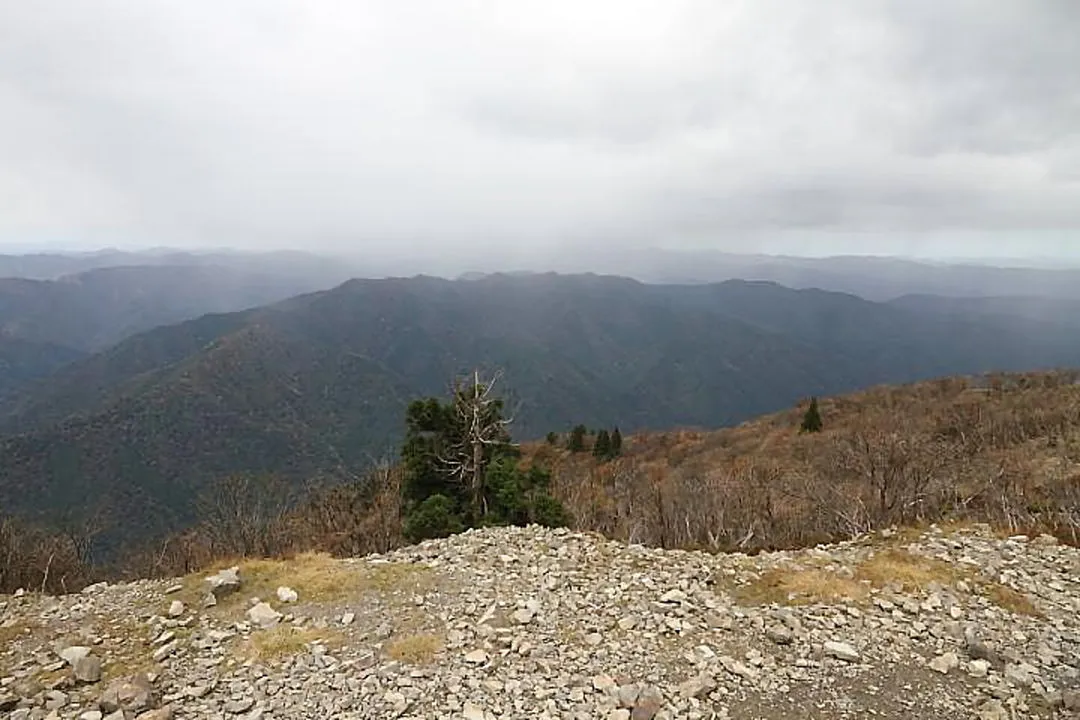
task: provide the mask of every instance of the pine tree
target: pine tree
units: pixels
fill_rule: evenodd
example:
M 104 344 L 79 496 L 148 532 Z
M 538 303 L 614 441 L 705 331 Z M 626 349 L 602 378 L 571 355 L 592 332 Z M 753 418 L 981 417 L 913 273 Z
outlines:
M 401 454 L 405 468 L 402 490 L 405 536 L 413 541 L 444 536 L 467 528 L 496 524 L 561 524 L 567 521 L 558 500 L 550 496 L 550 476 L 535 468 L 525 471 L 519 467 L 520 450 L 513 445 L 507 427 L 510 421 L 503 417 L 503 401 L 491 392 L 495 381 L 481 381 L 478 372 L 468 380 L 455 382 L 451 399 L 447 404 L 434 397 L 410 403 L 406 416 L 407 434 Z
M 459 521 L 469 526 L 479 523 L 486 513 L 486 493 L 484 481 L 487 468 L 495 459 L 514 452 L 506 426 L 510 422 L 503 418 L 503 402 L 491 392 L 495 381 L 483 382 L 476 372 L 469 380 L 455 382 L 451 400 L 445 404 L 435 397 L 411 402 L 406 415 L 407 431 L 402 453 L 406 474 L 403 486 L 403 497 L 407 514 L 438 494 L 446 500 L 424 506 L 428 516 L 453 514 L 444 525 L 452 526 Z M 434 526 L 443 522 L 436 523 L 427 518 L 424 524 Z
M 568 449 L 572 452 L 581 452 L 585 450 L 585 436 L 587 432 L 587 428 L 583 425 L 579 424 L 572 429 L 568 443 Z
M 557 445 L 558 439 L 558 435 L 553 431 L 547 433 L 546 440 L 548 444 L 553 446 Z
M 609 459 L 611 452 L 611 442 L 608 430 L 600 429 L 597 434 L 593 449 L 594 456 L 604 459 Z
M 622 443 L 622 436 L 618 427 L 616 426 L 611 434 L 610 443 L 610 457 L 617 457 L 621 455 Z
M 823 422 L 819 411 L 817 398 L 812 396 L 810 404 L 803 418 L 801 428 L 801 432 L 815 433 L 821 431 L 823 426 Z

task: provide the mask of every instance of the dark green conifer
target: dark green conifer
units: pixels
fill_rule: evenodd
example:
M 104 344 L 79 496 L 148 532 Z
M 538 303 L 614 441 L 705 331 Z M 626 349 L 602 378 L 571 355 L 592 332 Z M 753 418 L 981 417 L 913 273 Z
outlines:
M 598 431 L 593 448 L 593 455 L 599 458 L 606 459 L 610 458 L 611 448 L 611 443 L 610 436 L 607 430 L 602 429 Z
M 804 415 L 801 427 L 801 432 L 815 433 L 822 431 L 823 423 L 818 406 L 818 402 L 816 397 L 812 397 L 808 409 Z
M 622 436 L 618 427 L 616 426 L 611 434 L 610 443 L 611 449 L 610 454 L 612 458 L 621 455 L 622 443 Z

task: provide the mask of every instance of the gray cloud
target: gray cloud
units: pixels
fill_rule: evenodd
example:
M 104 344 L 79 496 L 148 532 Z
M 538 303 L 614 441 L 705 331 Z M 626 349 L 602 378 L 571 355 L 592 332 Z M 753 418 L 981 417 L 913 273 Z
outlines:
M 530 250 L 588 238 L 610 242 L 754 249 L 830 233 L 838 250 L 861 248 L 874 236 L 888 249 L 937 248 L 1015 247 L 1035 253 L 1059 252 L 1080 225 L 1080 5 L 1070 0 L 850 0 L 833 2 L 712 0 L 441 2 L 239 0 L 230 3 L 39 0 L 0 6 L 0 241 L 317 247 L 386 253 L 477 252 L 513 241 Z

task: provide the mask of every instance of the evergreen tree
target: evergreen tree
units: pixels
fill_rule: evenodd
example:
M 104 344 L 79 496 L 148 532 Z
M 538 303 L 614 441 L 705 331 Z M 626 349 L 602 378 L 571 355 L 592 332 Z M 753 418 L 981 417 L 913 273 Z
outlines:
M 611 457 L 617 457 L 621 455 L 622 443 L 622 436 L 618 427 L 616 426 L 611 434 L 610 443 L 610 453 Z
M 579 424 L 572 429 L 570 435 L 568 443 L 568 449 L 572 452 L 581 452 L 585 450 L 585 436 L 587 432 L 587 428 L 583 424 Z
M 547 433 L 546 440 L 548 444 L 553 446 L 557 445 L 558 435 L 552 431 Z
M 608 459 L 611 455 L 611 442 L 608 430 L 602 429 L 598 431 L 593 448 L 593 455 L 599 458 Z
M 524 473 L 517 465 L 520 452 L 511 442 L 502 413 L 502 400 L 492 395 L 492 383 L 483 383 L 475 372 L 468 382 L 455 384 L 452 399 L 447 404 L 434 397 L 415 401 L 409 405 L 406 416 L 407 431 L 402 453 L 405 474 L 402 490 L 403 527 L 406 537 L 414 541 L 448 535 L 466 528 L 494 524 L 535 522 L 549 524 L 566 524 L 560 503 L 548 494 L 550 478 L 537 468 Z
M 823 427 L 823 422 L 819 411 L 817 397 L 812 397 L 808 408 L 803 418 L 801 428 L 801 432 L 815 433 L 821 431 Z

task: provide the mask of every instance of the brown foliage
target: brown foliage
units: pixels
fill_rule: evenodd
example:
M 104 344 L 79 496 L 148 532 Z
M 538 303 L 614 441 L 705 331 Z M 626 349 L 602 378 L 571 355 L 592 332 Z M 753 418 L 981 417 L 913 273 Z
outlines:
M 200 501 L 200 521 L 195 527 L 166 539 L 157 548 L 145 548 L 128 556 L 122 566 L 124 575 L 135 577 L 179 576 L 198 571 L 224 559 L 263 557 L 284 557 L 306 552 L 320 552 L 342 557 L 386 551 L 401 544 L 400 495 L 401 469 L 383 464 L 364 479 L 353 484 L 309 489 L 300 500 L 294 499 L 285 487 L 272 478 L 249 476 L 232 476 L 225 479 Z
M 554 494 L 565 504 L 576 527 L 633 543 L 673 548 L 752 551 L 805 546 L 847 538 L 882 527 L 940 522 L 986 522 L 1006 532 L 1049 532 L 1074 545 L 1080 541 L 1080 372 L 943 379 L 904 387 L 879 387 L 854 395 L 819 400 L 826 427 L 821 433 L 799 433 L 803 413 L 798 407 L 721 431 L 678 430 L 626 438 L 621 458 L 603 460 L 540 443 L 525 449 L 523 462 L 551 469 Z M 201 570 L 224 558 L 290 556 L 309 551 L 348 557 L 386 551 L 401 544 L 401 468 L 385 464 L 354 484 L 308 490 L 299 499 L 271 478 L 233 475 L 200 500 L 201 518 L 197 526 L 128 556 L 120 569 L 126 576 L 178 576 Z M 0 517 L 0 591 L 24 588 L 74 591 L 94 577 L 87 553 L 94 527 L 86 526 L 55 535 Z M 782 582 L 774 590 L 789 592 Z
M 90 542 L 83 534 L 70 530 L 66 532 L 49 531 L 10 516 L 0 516 L 0 593 L 11 593 L 20 588 L 29 591 L 63 592 L 76 591 L 93 581 L 100 572 L 93 567 L 86 549 Z
M 902 387 L 880 387 L 858 394 L 820 401 L 826 431 L 816 434 L 799 434 L 799 407 L 729 429 L 713 432 L 679 431 L 632 438 L 619 461 L 601 463 L 546 447 L 544 464 L 552 468 L 556 494 L 572 512 L 576 526 L 628 541 L 667 547 L 696 547 L 714 550 L 789 548 L 846 538 L 877 528 L 952 520 L 987 522 L 1008 532 L 1049 532 L 1075 545 L 1080 534 L 1080 372 L 1051 373 L 946 379 Z

